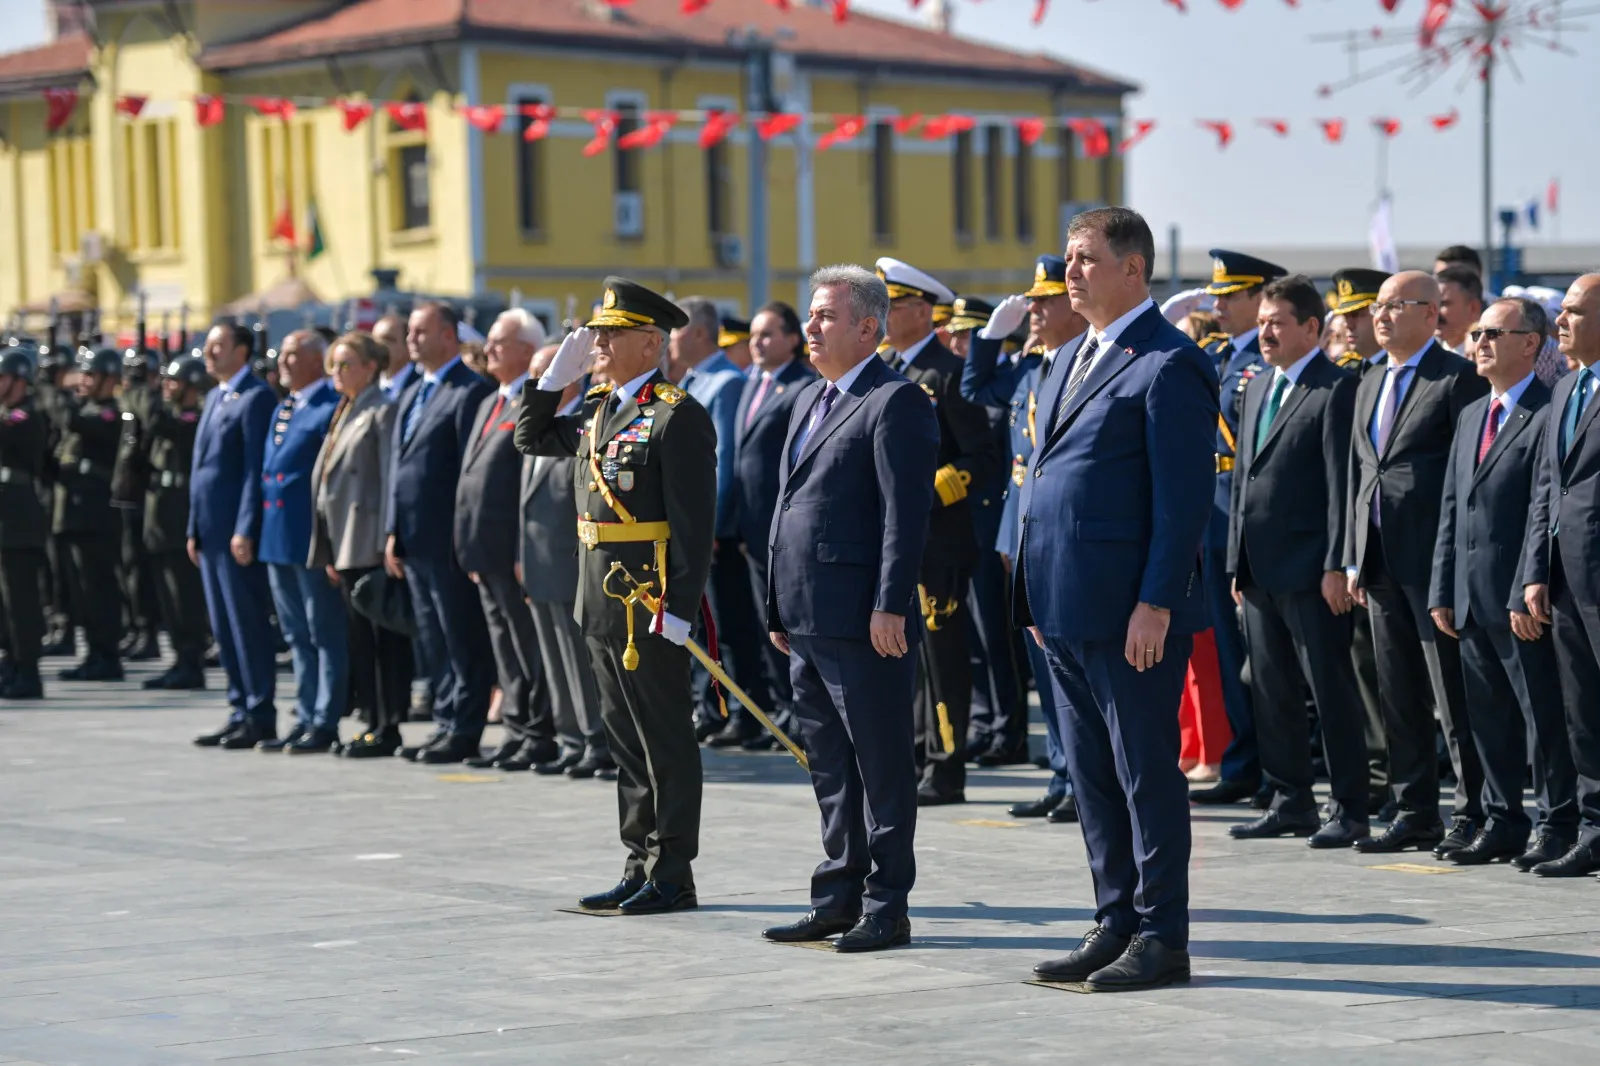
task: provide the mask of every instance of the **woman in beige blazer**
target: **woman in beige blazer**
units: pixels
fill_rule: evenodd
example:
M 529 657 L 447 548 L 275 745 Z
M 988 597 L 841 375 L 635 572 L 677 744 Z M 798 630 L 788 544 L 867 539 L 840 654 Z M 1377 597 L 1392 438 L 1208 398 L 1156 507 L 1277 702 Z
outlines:
M 384 517 L 392 447 L 394 406 L 378 382 L 389 355 L 388 349 L 368 333 L 356 331 L 341 336 L 328 350 L 328 371 L 341 400 L 313 469 L 314 505 L 309 567 L 324 567 L 341 589 L 350 623 L 349 653 L 352 707 L 361 709 L 368 728 L 344 749 L 347 758 L 391 756 L 400 743 L 399 726 L 407 714 L 413 665 L 410 641 L 405 636 L 376 624 L 355 610 L 351 597 L 356 582 L 382 565 L 386 537 Z

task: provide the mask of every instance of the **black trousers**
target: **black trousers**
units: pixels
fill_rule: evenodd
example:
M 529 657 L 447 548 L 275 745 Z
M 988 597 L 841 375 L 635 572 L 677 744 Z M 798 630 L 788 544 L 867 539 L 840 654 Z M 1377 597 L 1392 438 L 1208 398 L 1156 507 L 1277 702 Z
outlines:
M 1439 632 L 1430 617 L 1427 586 L 1403 585 L 1392 578 L 1383 559 L 1381 532 L 1375 527 L 1369 530 L 1369 552 L 1364 576 L 1377 659 L 1380 697 L 1388 745 L 1391 793 L 1401 811 L 1436 815 L 1439 808 L 1439 779 L 1434 715 L 1437 710 L 1457 779 L 1452 813 L 1482 821 L 1483 770 L 1470 732 L 1458 641 Z
M 703 781 L 699 747 L 695 739 L 688 651 L 659 636 L 648 635 L 645 612 L 637 613 L 638 669 L 629 672 L 623 665 L 626 639 L 586 636 L 600 694 L 601 714 L 617 773 L 620 837 L 628 852 L 623 876 L 628 879 L 645 878 L 674 886 L 694 886 L 692 863 L 698 853 Z
M 915 723 L 924 761 L 922 786 L 943 793 L 963 791 L 966 777 L 966 742 L 970 722 L 972 675 L 969 647 L 969 619 L 967 601 L 970 579 L 968 568 L 958 566 L 923 567 L 921 590 L 933 600 L 938 617 L 929 625 L 919 648 L 919 680 L 915 705 Z M 906 619 L 907 626 L 917 624 L 915 619 Z
M 1350 613 L 1352 624 L 1352 658 L 1364 716 L 1363 729 L 1368 761 L 1369 795 L 1386 795 L 1389 790 L 1388 756 L 1386 734 L 1378 691 L 1377 664 L 1369 609 L 1356 604 Z
M 162 619 L 157 577 L 144 541 L 144 513 L 142 507 L 116 507 L 120 529 L 120 573 L 127 612 L 126 617 L 129 627 L 142 633 L 154 632 Z
M 407 720 L 410 704 L 410 686 L 415 673 L 411 638 L 373 622 L 355 609 L 352 599 L 354 585 L 377 567 L 339 570 L 341 593 L 349 620 L 348 642 L 350 697 L 347 706 L 361 711 L 368 732 L 381 736 Z
M 1552 631 L 1572 757 L 1576 773 L 1576 794 L 1579 817 L 1579 840 L 1593 846 L 1600 840 L 1600 698 L 1600 604 L 1577 602 L 1561 570 L 1558 546 L 1552 543 Z
M 508 742 L 532 743 L 553 742 L 555 738 L 554 715 L 550 689 L 543 668 L 532 616 L 514 571 L 500 572 L 479 572 L 477 586 L 502 695 L 501 718 Z
M 180 663 L 200 668 L 209 638 L 208 618 L 203 586 L 199 571 L 183 549 L 149 554 L 148 559 L 156 578 L 154 582 L 160 617 L 173 645 L 176 660 Z
M 45 635 L 44 607 L 41 592 L 40 574 L 46 567 L 45 551 L 41 548 L 26 549 L 0 549 L 0 633 L 11 663 L 21 670 L 31 672 L 37 670 L 40 657 L 40 648 Z
M 1578 818 L 1575 771 L 1563 712 L 1554 642 L 1548 630 L 1538 641 L 1521 641 L 1505 622 L 1483 626 L 1472 620 L 1460 630 L 1461 653 L 1471 730 L 1484 771 L 1484 806 L 1488 821 L 1527 835 L 1533 827 L 1523 807 L 1523 789 L 1532 750 L 1532 772 L 1540 825 L 1570 840 L 1576 832 Z
M 64 534 L 53 534 L 47 542 L 47 556 L 50 568 L 48 593 L 46 600 L 53 622 L 70 632 L 83 621 L 75 612 L 74 597 L 72 590 L 77 582 L 70 548 Z M 47 512 L 51 504 L 46 502 Z
M 771 707 L 762 707 L 773 717 L 791 711 L 793 700 L 789 658 L 776 648 L 767 636 L 767 626 L 759 613 L 766 602 L 769 574 L 769 560 L 751 553 L 746 558 L 751 589 L 757 609 L 757 623 L 760 636 L 762 672 L 773 703 Z
M 1306 722 L 1304 691 L 1309 684 L 1316 706 L 1320 735 L 1331 784 L 1331 815 L 1342 814 L 1359 822 L 1367 821 L 1368 780 L 1363 711 L 1350 652 L 1351 617 L 1335 615 L 1318 591 L 1271 592 L 1253 587 L 1244 589 L 1244 627 L 1249 656 L 1253 708 L 1263 775 L 1274 790 L 1273 807 L 1301 814 L 1316 810 L 1311 744 Z
M 999 740 L 1007 749 L 1026 748 L 1028 724 L 1027 705 L 1015 657 L 1008 584 L 1000 553 L 980 547 L 979 562 L 972 576 L 968 597 L 968 648 L 974 682 L 971 709 L 971 733 L 992 743 Z M 989 530 L 987 542 L 984 538 L 985 529 L 979 528 L 980 545 L 993 542 L 997 532 Z
M 100 533 L 61 533 L 60 538 L 71 561 L 72 583 L 68 590 L 71 597 L 71 614 L 85 629 L 89 652 L 111 660 L 119 658 L 119 642 L 122 630 L 117 574 L 119 546 L 115 525 Z
M 720 661 L 730 675 L 769 716 L 776 712 L 764 668 L 762 645 L 769 645 L 766 627 L 757 612 L 749 578 L 749 568 L 738 537 L 718 538 L 706 589 L 706 597 L 716 626 Z M 720 716 L 708 673 L 696 662 L 691 667 L 696 680 L 696 694 L 702 706 L 702 715 L 713 714 Z M 730 715 L 737 714 L 737 703 L 729 693 L 724 693 Z M 699 619 L 688 619 L 698 632 Z

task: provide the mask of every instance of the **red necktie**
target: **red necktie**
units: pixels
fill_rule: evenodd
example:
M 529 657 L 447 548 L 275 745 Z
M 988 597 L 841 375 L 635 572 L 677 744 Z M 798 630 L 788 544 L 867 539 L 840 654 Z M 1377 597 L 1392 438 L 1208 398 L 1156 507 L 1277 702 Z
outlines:
M 1481 465 L 1493 445 L 1497 435 L 1499 424 L 1499 414 L 1503 408 L 1500 399 L 1496 398 L 1492 400 L 1488 410 L 1488 416 L 1480 442 L 1476 461 Z
M 504 393 L 498 393 L 496 402 L 484 426 L 480 436 L 487 437 L 492 429 L 496 424 L 505 403 L 505 397 Z
M 768 390 L 772 379 L 770 375 L 763 373 L 762 379 L 749 405 L 744 425 L 746 429 L 751 425 Z

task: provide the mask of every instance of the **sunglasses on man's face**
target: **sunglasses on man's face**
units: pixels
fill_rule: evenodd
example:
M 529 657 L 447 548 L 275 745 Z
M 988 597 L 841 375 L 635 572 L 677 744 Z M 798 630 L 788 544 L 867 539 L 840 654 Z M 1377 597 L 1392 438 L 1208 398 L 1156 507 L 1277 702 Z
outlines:
M 1473 342 L 1486 341 L 1494 341 L 1506 335 L 1531 335 L 1534 331 L 1522 329 L 1517 330 L 1491 327 L 1468 330 L 1468 338 Z

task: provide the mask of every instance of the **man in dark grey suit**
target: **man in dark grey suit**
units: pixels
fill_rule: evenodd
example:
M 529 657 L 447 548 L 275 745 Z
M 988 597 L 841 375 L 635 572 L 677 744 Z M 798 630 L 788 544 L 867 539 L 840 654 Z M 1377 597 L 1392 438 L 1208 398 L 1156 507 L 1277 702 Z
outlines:
M 1434 629 L 1428 601 L 1443 485 L 1454 435 L 1463 409 L 1488 390 L 1472 365 L 1434 340 L 1440 298 L 1438 284 L 1430 275 L 1412 271 L 1395 275 L 1384 283 L 1372 308 L 1375 332 L 1389 355 L 1383 371 L 1366 374 L 1358 388 L 1352 432 L 1345 561 L 1350 593 L 1369 606 L 1378 661 L 1380 696 L 1390 753 L 1390 785 L 1399 813 L 1385 832 L 1355 843 L 1362 852 L 1392 852 L 1411 847 L 1433 848 L 1438 858 L 1470 843 L 1482 821 L 1482 769 L 1468 729 L 1458 642 Z M 1453 823 L 1447 835 L 1440 821 L 1434 715 L 1437 708 L 1457 777 Z
M 545 339 L 541 322 L 521 307 L 500 314 L 488 333 L 485 351 L 488 373 L 499 387 L 481 401 L 463 457 L 455 510 L 455 548 L 460 565 L 477 587 L 502 692 L 501 715 L 506 737 L 494 753 L 465 760 L 468 766 L 516 771 L 556 761 L 560 753 L 556 743 L 550 688 L 539 658 L 537 638 L 516 572 L 519 543 L 518 503 L 523 455 L 515 447 L 513 436 L 531 356 Z
M 1461 416 L 1446 478 L 1430 596 L 1431 613 L 1437 628 L 1460 641 L 1471 730 L 1484 768 L 1486 823 L 1470 845 L 1448 855 L 1457 864 L 1478 865 L 1506 858 L 1523 870 L 1560 857 L 1575 843 L 1577 824 L 1574 772 L 1561 702 L 1553 642 L 1522 604 L 1522 553 L 1541 438 L 1548 424 L 1550 391 L 1533 373 L 1547 330 L 1547 318 L 1540 304 L 1524 299 L 1504 299 L 1490 305 L 1470 334 L 1469 352 L 1492 393 L 1468 406 Z M 1521 801 L 1529 761 L 1528 736 L 1534 740 L 1533 777 L 1539 810 L 1539 838 L 1532 849 L 1526 848 L 1532 826 Z
M 1324 303 L 1310 279 L 1296 274 L 1265 285 L 1258 314 L 1260 349 L 1271 371 L 1254 377 L 1244 395 L 1237 445 L 1226 561 L 1235 600 L 1242 602 L 1260 762 L 1273 799 L 1260 819 L 1229 829 L 1235 839 L 1308 834 L 1311 847 L 1343 847 L 1369 835 L 1364 717 L 1350 651 L 1352 602 L 1343 572 L 1344 503 L 1356 378 L 1327 360 L 1319 346 Z M 1315 701 L 1332 789 L 1326 826 L 1319 826 L 1304 696 L 1308 684 Z

